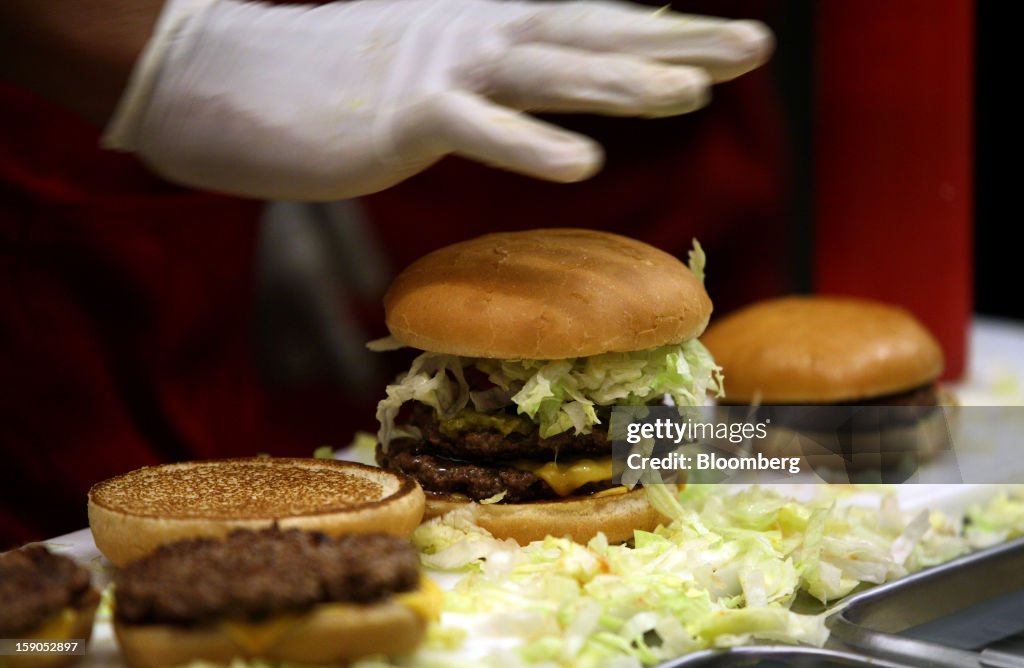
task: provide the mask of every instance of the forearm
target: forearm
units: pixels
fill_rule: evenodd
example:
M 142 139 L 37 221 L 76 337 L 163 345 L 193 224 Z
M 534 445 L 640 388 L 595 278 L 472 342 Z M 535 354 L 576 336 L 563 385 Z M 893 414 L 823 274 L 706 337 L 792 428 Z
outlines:
M 23 86 L 73 110 L 97 124 L 104 124 L 110 116 L 130 74 L 134 61 L 147 41 L 164 0 L 3 0 L 0 4 L 0 78 Z

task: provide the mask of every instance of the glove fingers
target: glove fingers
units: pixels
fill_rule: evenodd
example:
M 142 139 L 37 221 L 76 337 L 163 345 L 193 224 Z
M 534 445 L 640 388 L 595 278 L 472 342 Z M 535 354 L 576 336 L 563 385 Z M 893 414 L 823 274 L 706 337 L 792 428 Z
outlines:
M 606 115 L 655 117 L 675 115 L 693 111 L 707 104 L 710 94 L 710 79 L 703 70 L 689 66 L 664 64 L 625 54 L 589 52 L 562 46 L 542 44 L 527 44 L 514 47 L 491 67 L 485 76 L 488 83 L 489 97 L 510 107 L 532 111 L 597 113 Z
M 628 53 L 659 61 L 688 64 L 705 68 L 716 82 L 732 79 L 766 62 L 774 47 L 772 32 L 759 21 L 732 21 L 612 3 L 569 2 L 545 4 L 515 25 L 511 38 L 519 43 L 540 42 L 576 47 L 584 50 Z
M 603 161 L 603 151 L 592 139 L 559 128 L 470 94 L 450 93 L 433 98 L 428 114 L 434 129 L 433 136 L 444 145 L 444 152 L 452 152 L 483 163 L 535 177 L 558 182 L 574 182 L 588 178 L 598 171 Z

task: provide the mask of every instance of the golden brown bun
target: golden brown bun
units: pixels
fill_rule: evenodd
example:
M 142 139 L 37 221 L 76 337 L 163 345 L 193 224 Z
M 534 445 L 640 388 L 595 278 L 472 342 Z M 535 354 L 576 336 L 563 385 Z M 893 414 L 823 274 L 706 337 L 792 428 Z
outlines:
M 53 632 L 26 634 L 25 640 L 34 640 L 56 642 L 68 640 L 80 640 L 88 644 L 91 638 L 95 615 L 100 599 L 98 592 L 91 588 L 76 610 L 61 611 L 60 615 L 69 614 L 71 619 L 64 619 L 58 624 L 59 630 L 55 633 Z M 78 655 L 61 655 L 37 654 L 39 655 L 0 656 L 0 668 L 62 668 L 77 663 L 82 657 Z
M 199 537 L 224 538 L 232 529 L 260 529 L 276 524 L 282 529 L 297 528 L 335 536 L 348 533 L 383 532 L 407 538 L 421 521 L 425 499 L 418 483 L 406 476 L 370 466 L 333 460 L 258 457 L 249 459 L 210 460 L 146 467 L 99 483 L 90 489 L 88 506 L 90 526 L 97 548 L 113 563 L 119 566 L 148 554 L 163 544 Z
M 198 659 L 227 665 L 236 657 L 319 665 L 339 665 L 369 654 L 400 654 L 414 649 L 424 637 L 427 622 L 421 615 L 394 600 L 370 605 L 342 604 L 319 605 L 306 614 L 280 618 L 266 625 L 272 630 L 260 637 L 242 633 L 226 624 L 190 628 L 167 625 L 131 625 L 115 619 L 114 629 L 122 654 L 132 668 L 159 668 L 186 665 Z
M 713 307 L 704 287 L 679 259 L 642 242 L 609 233 L 578 229 L 547 229 L 521 232 L 490 234 L 437 250 L 410 265 L 395 280 L 384 298 L 387 326 L 396 339 L 414 348 L 463 356 L 508 359 L 557 359 L 645 349 L 697 338 L 706 326 Z
M 742 403 L 758 400 L 771 404 L 794 403 L 827 403 L 865 399 L 904 391 L 932 382 L 943 370 L 943 353 L 935 338 L 907 310 L 878 302 L 836 297 L 787 297 L 756 303 L 713 323 L 701 339 L 724 370 L 727 402 Z
M 481 504 L 462 499 L 427 492 L 426 520 L 460 508 L 469 507 L 477 524 L 499 539 L 511 538 L 522 545 L 550 536 L 568 537 L 576 542 L 585 544 L 599 532 L 603 532 L 611 543 L 620 543 L 632 539 L 634 530 L 649 531 L 666 522 L 666 518 L 649 505 L 644 490 L 639 488 L 627 493 L 570 497 L 561 500 L 515 504 Z

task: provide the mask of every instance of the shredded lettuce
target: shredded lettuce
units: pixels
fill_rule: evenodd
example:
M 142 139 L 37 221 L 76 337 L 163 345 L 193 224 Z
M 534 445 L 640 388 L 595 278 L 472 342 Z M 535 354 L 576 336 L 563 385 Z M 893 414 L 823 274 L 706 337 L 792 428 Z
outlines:
M 630 545 L 612 545 L 600 533 L 586 545 L 552 537 L 521 547 L 509 541 L 498 541 L 472 521 L 472 514 L 463 510 L 426 523 L 412 536 L 426 565 L 460 573 L 452 589 L 446 592 L 441 627 L 466 629 L 468 638 L 486 637 L 491 654 L 473 654 L 468 645 L 431 646 L 409 658 L 409 665 L 630 666 L 654 665 L 693 651 L 759 642 L 777 642 L 822 646 L 827 639 L 828 606 L 862 586 L 884 582 L 956 556 L 997 537 L 1010 538 L 1024 530 L 1024 496 L 1004 494 L 968 511 L 965 531 L 959 517 L 935 512 L 908 513 L 900 509 L 895 496 L 878 490 L 875 506 L 842 504 L 833 493 L 798 501 L 770 488 L 726 489 L 709 485 L 691 485 L 678 495 L 667 485 L 646 486 L 649 501 L 671 520 L 653 532 L 637 531 Z M 809 596 L 822 602 L 817 610 L 808 605 Z
M 1004 490 L 985 504 L 972 506 L 966 513 L 967 526 L 965 532 L 973 547 L 984 547 L 1024 535 L 1024 488 L 1017 487 L 1012 494 Z
M 694 237 L 693 242 L 693 249 L 688 252 L 688 265 L 692 274 L 703 284 L 705 279 L 706 256 L 700 243 Z
M 354 433 L 352 442 L 342 451 L 334 456 L 364 464 L 374 466 L 376 465 L 376 452 L 377 438 L 375 434 L 361 430 Z
M 302 664 L 290 662 L 280 662 L 257 659 L 249 659 L 235 658 L 228 664 L 203 661 L 194 661 L 187 664 L 182 668 L 331 668 L 327 666 L 321 666 L 310 664 Z
M 411 540 L 420 552 L 421 561 L 424 566 L 440 570 L 456 570 L 478 565 L 481 560 L 503 550 L 508 550 L 516 547 L 514 541 L 503 541 L 493 538 L 490 533 L 475 524 L 470 509 L 463 508 L 425 522 L 414 531 Z
M 698 339 L 647 350 L 561 360 L 500 360 L 462 357 L 426 352 L 415 359 L 409 371 L 386 389 L 386 398 L 378 404 L 377 417 L 381 426 L 378 439 L 385 445 L 399 434 L 394 421 L 402 404 L 408 401 L 418 401 L 432 407 L 440 419 L 450 418 L 472 401 L 477 408 L 492 410 L 503 405 L 515 405 L 518 413 L 526 415 L 539 424 L 541 436 L 546 438 L 571 430 L 578 434 L 589 433 L 600 421 L 595 407 L 617 405 L 642 405 L 666 397 L 678 406 L 695 406 L 704 404 L 708 395 L 721 396 L 724 387 L 721 369 Z M 471 365 L 485 373 L 497 389 L 473 397 L 464 378 L 464 368 Z
M 442 620 L 431 625 L 423 646 L 404 657 L 367 657 L 353 664 L 355 668 L 478 666 L 512 668 L 569 666 L 627 668 L 656 665 L 696 650 L 775 642 L 821 646 L 827 641 L 826 607 L 809 611 L 804 599 L 798 612 L 793 603 L 809 594 L 830 603 L 863 585 L 890 580 L 928 565 L 954 557 L 1000 536 L 1010 538 L 1024 530 L 1024 493 L 1003 493 L 968 510 L 964 517 L 928 511 L 911 514 L 900 509 L 895 497 L 879 491 L 876 506 L 843 505 L 831 493 L 800 501 L 768 488 L 749 488 L 738 491 L 707 485 L 691 485 L 678 495 L 667 486 L 647 487 L 651 502 L 669 517 L 670 522 L 654 531 L 636 531 L 631 545 L 612 545 L 600 533 L 586 545 L 551 537 L 520 547 L 512 541 L 499 541 L 473 522 L 473 514 L 465 508 L 423 524 L 412 536 L 426 567 L 459 572 L 459 578 L 445 594 Z M 230 668 L 292 668 L 271 663 L 237 661 Z
M 732 646 L 758 640 L 822 645 L 827 637 L 823 615 L 799 615 L 788 608 L 801 585 L 800 572 L 791 556 L 797 544 L 785 541 L 778 516 L 787 503 L 762 490 L 750 491 L 735 505 L 711 495 L 680 500 L 665 486 L 650 486 L 653 502 L 673 515 L 674 522 L 653 532 L 636 532 L 632 546 L 611 544 L 600 534 L 586 545 L 551 537 L 524 547 L 509 547 L 454 566 L 469 570 L 446 596 L 446 612 L 489 621 L 488 628 L 512 630 L 521 642 L 516 658 L 524 665 L 539 663 L 582 666 L 619 665 L 653 665 L 701 648 Z M 453 533 L 446 542 L 458 545 Z
M 438 353 L 425 352 L 414 360 L 409 371 L 400 377 L 397 382 L 386 386 L 385 398 L 378 403 L 376 414 L 380 427 L 377 440 L 385 447 L 395 438 L 406 433 L 395 426 L 395 420 L 402 405 L 410 401 L 417 401 L 432 407 L 441 419 L 450 418 L 467 405 L 469 400 L 469 387 L 462 372 L 467 361 L 457 356 Z
M 319 459 L 334 459 L 334 449 L 330 446 L 325 445 L 317 448 L 313 453 L 313 457 Z
M 366 348 L 373 352 L 386 352 L 401 349 L 407 346 L 393 336 L 390 335 L 385 337 L 371 341 L 366 344 Z

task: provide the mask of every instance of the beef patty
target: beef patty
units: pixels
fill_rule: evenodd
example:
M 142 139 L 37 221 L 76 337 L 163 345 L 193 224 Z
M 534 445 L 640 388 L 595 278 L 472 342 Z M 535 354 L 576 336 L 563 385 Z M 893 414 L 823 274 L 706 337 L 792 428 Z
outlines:
M 224 542 L 208 539 L 188 540 L 164 546 L 151 555 L 128 565 L 115 578 L 116 614 L 124 623 L 196 625 L 223 619 L 259 620 L 281 613 L 303 611 L 319 603 L 335 602 L 374 603 L 392 594 L 415 589 L 419 579 L 418 554 L 408 542 L 385 534 L 355 534 L 336 538 L 296 530 L 282 531 L 270 529 L 261 531 L 233 531 Z
M 938 393 L 936 384 L 930 384 L 907 391 L 872 398 L 827 404 L 803 406 L 789 409 L 771 411 L 773 424 L 798 430 L 811 431 L 819 429 L 831 430 L 836 428 L 835 420 L 841 414 L 831 409 L 835 407 L 861 407 L 865 408 L 849 415 L 851 419 L 843 424 L 843 428 L 855 432 L 874 432 L 899 427 L 911 426 L 933 415 L 938 409 Z M 765 409 L 772 410 L 766 404 Z
M 503 460 L 516 459 L 551 460 L 556 458 L 611 455 L 612 445 L 607 436 L 607 426 L 611 412 L 602 408 L 599 412 L 602 424 L 596 425 L 591 433 L 576 435 L 571 430 L 548 438 L 540 438 L 538 425 L 532 425 L 528 433 L 512 432 L 506 435 L 494 429 L 461 431 L 452 435 L 444 433 L 431 407 L 417 402 L 413 405 L 408 424 L 418 427 L 423 438 L 431 447 L 432 452 L 456 459 L 474 460 L 483 459 Z
M 425 491 L 443 494 L 460 494 L 474 500 L 484 500 L 504 492 L 501 503 L 518 503 L 562 498 L 540 477 L 529 471 L 517 468 L 506 460 L 484 460 L 477 462 L 453 459 L 429 452 L 433 444 L 409 439 L 401 439 L 391 442 L 386 452 L 378 445 L 376 459 L 382 467 L 407 474 L 416 479 Z M 577 495 L 594 493 L 612 487 L 613 483 L 609 480 L 586 484 L 573 493 Z
M 905 391 L 872 398 L 842 402 L 837 405 L 864 406 L 918 407 L 935 407 L 938 403 L 938 387 L 934 382 Z

